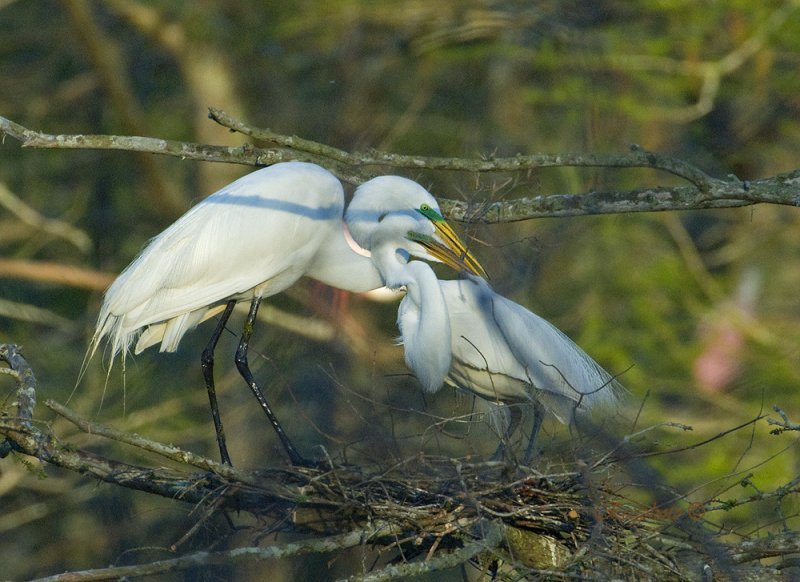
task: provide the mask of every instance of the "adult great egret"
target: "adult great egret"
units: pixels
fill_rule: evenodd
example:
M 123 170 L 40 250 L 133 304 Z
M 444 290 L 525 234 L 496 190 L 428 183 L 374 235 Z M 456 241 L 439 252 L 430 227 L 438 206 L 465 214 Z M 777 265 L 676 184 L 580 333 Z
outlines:
M 372 260 L 349 245 L 343 221 L 344 191 L 337 177 L 313 163 L 285 162 L 255 171 L 233 182 L 200 202 L 154 239 L 107 289 L 87 358 L 91 358 L 104 338 L 110 346 L 111 362 L 119 354 L 123 360 L 132 343 L 136 354 L 158 343 L 161 351 L 174 352 L 184 334 L 206 319 L 223 313 L 201 357 L 201 361 L 222 461 L 231 464 L 217 405 L 213 376 L 214 348 L 237 301 L 252 302 L 235 356 L 235 364 L 270 421 L 293 464 L 305 463 L 275 416 L 248 366 L 247 351 L 261 299 L 282 292 L 304 275 L 355 293 L 382 287 L 384 283 Z M 397 177 L 380 177 L 367 182 L 357 192 L 359 204 L 375 222 L 396 215 L 411 218 L 408 230 L 423 233 L 432 244 L 423 244 L 404 238 L 408 231 L 395 232 L 390 244 L 408 256 L 447 263 L 459 269 L 465 265 L 477 273 L 476 263 L 455 234 L 434 208 L 438 208 L 431 194 L 413 181 Z
M 468 275 L 462 280 L 440 281 L 428 264 L 414 260 L 407 254 L 384 252 L 392 247 L 382 237 L 392 229 L 368 220 L 361 224 L 350 219 L 364 212 L 360 207 L 361 199 L 354 199 L 345 214 L 354 239 L 372 253 L 371 257 L 388 288 L 406 287 L 407 293 L 398 310 L 398 321 L 406 364 L 414 373 L 427 393 L 437 392 L 445 383 L 467 390 L 496 404 L 533 403 L 535 415 L 534 427 L 526 458 L 531 456 L 533 439 L 541 424 L 544 408 L 562 422 L 570 422 L 576 410 L 588 410 L 594 406 L 614 403 L 622 389 L 615 379 L 564 334 L 545 320 L 492 290 L 483 278 Z M 443 254 L 451 252 L 423 233 L 415 233 L 410 224 L 403 225 L 404 216 L 390 218 L 399 222 L 396 231 L 407 227 L 411 238 Z M 509 407 L 512 417 L 506 436 L 513 432 L 520 417 Z

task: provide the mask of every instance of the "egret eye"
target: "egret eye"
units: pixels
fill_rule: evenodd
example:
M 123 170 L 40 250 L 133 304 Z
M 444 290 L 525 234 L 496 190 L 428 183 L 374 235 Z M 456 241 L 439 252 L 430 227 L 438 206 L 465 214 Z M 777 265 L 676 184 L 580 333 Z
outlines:
M 425 217 L 434 222 L 439 222 L 443 220 L 438 210 L 427 203 L 423 203 L 416 211 Z

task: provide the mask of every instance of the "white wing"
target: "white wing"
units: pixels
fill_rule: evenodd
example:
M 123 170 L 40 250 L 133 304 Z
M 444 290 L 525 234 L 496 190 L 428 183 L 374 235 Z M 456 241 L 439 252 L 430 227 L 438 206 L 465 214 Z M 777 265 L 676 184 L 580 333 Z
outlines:
M 283 291 L 305 273 L 322 243 L 337 229 L 341 229 L 344 198 L 342 186 L 332 174 L 314 165 L 301 163 L 287 163 L 273 166 L 248 174 L 205 199 L 152 241 L 107 291 L 92 348 L 105 336 L 109 336 L 113 356 L 127 349 L 137 333 L 147 326 L 155 325 L 136 351 L 163 340 L 162 350 L 173 351 L 184 333 L 208 316 L 209 308 L 232 298 L 247 298 L 256 293 L 267 296 Z
M 575 407 L 586 408 L 615 399 L 620 388 L 610 375 L 569 338 L 547 321 L 495 292 L 482 280 L 472 277 L 465 280 L 441 282 L 451 319 L 453 361 L 449 381 L 491 400 L 502 402 L 521 402 L 537 400 L 564 423 L 569 421 Z

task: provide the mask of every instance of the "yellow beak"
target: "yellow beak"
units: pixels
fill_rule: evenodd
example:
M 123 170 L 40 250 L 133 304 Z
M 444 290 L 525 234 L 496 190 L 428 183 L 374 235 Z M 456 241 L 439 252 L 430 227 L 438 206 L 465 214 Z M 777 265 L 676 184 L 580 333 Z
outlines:
M 425 216 L 430 219 L 435 228 L 437 235 L 441 238 L 441 242 L 433 237 L 410 231 L 407 236 L 409 239 L 419 243 L 435 258 L 457 271 L 465 270 L 480 277 L 488 278 L 486 272 L 474 256 L 469 251 L 449 224 L 434 210 L 427 207 L 419 211 Z

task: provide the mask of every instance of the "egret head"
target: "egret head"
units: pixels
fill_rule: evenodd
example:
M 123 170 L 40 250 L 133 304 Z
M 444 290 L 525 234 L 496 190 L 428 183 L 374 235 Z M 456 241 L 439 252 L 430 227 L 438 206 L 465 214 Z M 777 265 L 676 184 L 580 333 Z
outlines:
M 368 181 L 358 188 L 346 212 L 345 219 L 355 241 L 367 250 L 373 251 L 384 245 L 394 245 L 395 252 L 407 254 L 406 259 L 412 256 L 431 261 L 442 262 L 459 271 L 463 269 L 483 277 L 486 273 L 442 216 L 437 202 L 427 190 L 412 180 L 396 176 L 381 176 Z

